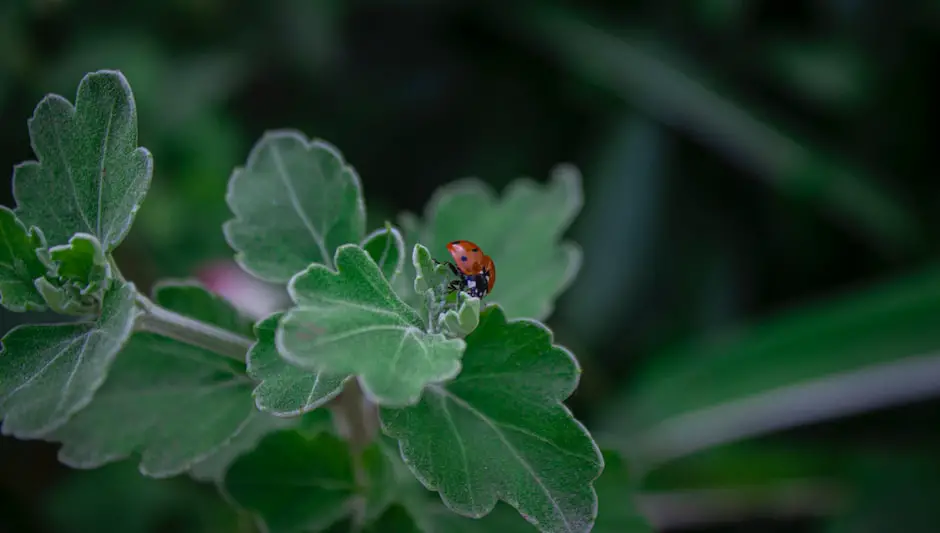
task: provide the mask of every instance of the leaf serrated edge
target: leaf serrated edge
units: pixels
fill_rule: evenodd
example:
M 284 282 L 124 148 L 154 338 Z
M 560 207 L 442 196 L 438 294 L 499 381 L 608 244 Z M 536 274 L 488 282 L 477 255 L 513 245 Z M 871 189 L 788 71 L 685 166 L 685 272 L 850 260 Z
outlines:
M 423 240 L 427 240 L 427 221 L 435 218 L 443 201 L 451 197 L 463 194 L 478 194 L 483 196 L 486 200 L 495 204 L 502 203 L 505 199 L 529 190 L 542 193 L 557 186 L 565 189 L 566 206 L 571 210 L 571 214 L 565 218 L 563 226 L 570 226 L 583 208 L 584 200 L 582 178 L 580 171 L 573 164 L 561 163 L 552 168 L 549 174 L 549 180 L 543 184 L 525 175 L 512 180 L 500 194 L 489 184 L 476 177 L 461 178 L 436 189 L 426 205 L 424 212 L 424 225 L 422 233 Z M 417 215 L 409 212 L 404 212 L 398 215 L 420 222 Z
M 538 318 L 544 319 L 552 315 L 556 307 L 555 303 L 559 296 L 565 292 L 572 286 L 578 275 L 583 264 L 583 250 L 580 245 L 573 241 L 566 241 L 559 244 L 567 259 L 567 266 L 562 278 L 558 285 L 557 289 L 545 303 L 538 314 Z
M 429 226 L 428 221 L 434 220 L 440 209 L 440 204 L 448 198 L 463 194 L 482 195 L 487 202 L 498 202 L 500 198 L 495 189 L 477 177 L 465 177 L 446 184 L 438 188 L 433 192 L 426 205 L 424 211 L 423 219 L 412 213 L 405 214 L 413 218 L 412 222 L 417 221 L 420 232 L 420 241 L 429 241 Z
M 572 224 L 584 207 L 583 178 L 577 167 L 568 163 L 559 163 L 550 170 L 548 182 L 541 183 L 529 177 L 524 176 L 513 179 L 500 194 L 492 187 L 478 178 L 472 177 L 463 178 L 445 185 L 435 190 L 425 207 L 423 219 L 411 212 L 403 212 L 399 214 L 400 223 L 404 228 L 406 219 L 410 224 L 418 224 L 420 240 L 429 241 L 431 228 L 428 222 L 436 219 L 439 212 L 441 203 L 450 198 L 463 194 L 480 195 L 493 205 L 499 205 L 514 196 L 530 192 L 544 194 L 557 187 L 564 190 L 566 202 L 564 211 L 566 215 L 562 221 L 562 234 Z M 554 236 L 567 259 L 566 270 L 556 292 L 547 301 L 536 318 L 547 318 L 554 312 L 556 299 L 572 286 L 583 264 L 583 250 L 576 242 L 560 239 L 561 235 Z
M 71 118 L 78 114 L 79 98 L 84 87 L 95 78 L 100 78 L 116 80 L 121 93 L 126 97 L 134 132 L 132 144 L 137 145 L 131 153 L 142 153 L 146 162 L 142 180 L 143 193 L 141 199 L 135 202 L 123 224 L 112 236 L 113 242 L 101 242 L 106 253 L 113 251 L 123 242 L 150 187 L 153 171 L 153 155 L 147 148 L 139 145 L 138 117 L 135 97 L 128 81 L 120 70 L 112 69 L 102 69 L 92 72 L 86 73 L 80 81 L 76 90 L 74 104 L 62 95 L 51 93 L 45 95 L 35 107 L 31 116 L 27 121 L 27 128 L 30 133 L 30 147 L 36 159 L 28 160 L 15 164 L 11 185 L 13 198 L 19 211 L 18 186 L 17 174 L 20 168 L 31 166 L 41 167 L 32 130 L 32 125 L 41 107 L 51 105 L 50 102 L 57 101 L 65 105 Z M 91 223 L 84 218 L 84 213 L 79 209 L 83 222 L 91 229 Z M 99 190 L 103 185 L 104 177 L 99 184 Z M 101 208 L 99 202 L 98 209 L 99 217 Z
M 262 406 L 261 400 L 258 396 L 258 392 L 261 386 L 266 380 L 262 379 L 258 381 L 251 394 L 257 409 L 265 414 L 280 418 L 289 418 L 298 417 L 322 407 L 341 393 L 349 380 L 353 378 L 352 374 L 345 378 L 335 390 L 317 402 L 307 403 L 299 409 L 291 411 L 273 411 Z M 261 345 L 260 331 L 264 323 L 274 320 L 275 346 L 280 358 L 280 351 L 277 346 L 276 338 L 278 326 L 286 311 L 277 311 L 257 321 L 253 327 L 256 341 L 250 347 L 246 357 L 246 372 L 250 377 L 255 369 L 252 365 L 254 350 Z
M 409 397 L 405 403 L 391 402 L 375 393 L 361 378 L 359 374 L 353 373 L 349 375 L 357 380 L 366 398 L 374 404 L 395 407 L 404 407 L 418 403 L 425 388 L 429 385 L 435 383 L 445 382 L 457 376 L 462 370 L 461 359 L 466 348 L 466 343 L 461 339 L 449 339 L 441 333 L 430 333 L 420 328 L 403 323 L 405 335 L 415 335 L 414 331 L 427 338 L 434 338 L 437 342 L 449 344 L 460 344 L 460 354 L 453 372 L 425 385 L 419 393 L 413 397 Z M 333 260 L 334 268 L 318 263 L 314 263 L 292 276 L 288 284 L 287 289 L 291 299 L 297 306 L 286 312 L 285 317 L 293 310 L 303 306 L 297 304 L 296 281 L 316 270 L 323 270 L 334 276 L 341 276 L 339 269 L 339 256 L 347 250 L 357 250 L 366 260 L 372 264 L 382 281 L 387 285 L 389 293 L 405 307 L 411 309 L 421 322 L 422 320 L 417 311 L 402 300 L 381 273 L 378 266 L 368 253 L 357 244 L 349 243 L 337 247 Z M 282 359 L 300 368 L 309 368 L 284 347 L 284 331 L 279 323 L 275 336 L 275 344 Z
M 300 130 L 291 128 L 284 128 L 265 131 L 252 147 L 244 164 L 234 168 L 227 182 L 225 198 L 226 203 L 233 217 L 225 221 L 222 226 L 223 235 L 230 248 L 235 251 L 234 260 L 243 270 L 258 279 L 275 283 L 289 282 L 297 273 L 287 278 L 267 276 L 263 276 L 245 264 L 245 253 L 235 246 L 232 235 L 232 227 L 235 223 L 244 220 L 241 213 L 237 212 L 234 203 L 236 182 L 241 180 L 246 170 L 253 167 L 262 150 L 268 143 L 272 143 L 282 139 L 293 139 L 299 141 L 308 153 L 316 149 L 322 149 L 336 157 L 344 170 L 348 170 L 354 185 L 358 191 L 356 205 L 356 219 L 359 223 L 358 234 L 364 234 L 366 216 L 363 186 L 359 175 L 354 166 L 349 163 L 335 145 L 323 139 L 315 137 L 309 138 Z
M 508 319 L 499 304 L 487 305 L 489 314 L 497 313 L 507 326 L 513 323 L 529 323 L 546 332 L 551 349 L 556 350 L 565 355 L 574 367 L 575 371 L 568 390 L 561 394 L 555 402 L 580 431 L 590 442 L 597 460 L 598 467 L 595 476 L 589 481 L 588 485 L 592 494 L 591 527 L 586 530 L 568 530 L 572 533 L 588 533 L 596 523 L 599 505 L 595 483 L 602 474 L 606 466 L 604 457 L 596 441 L 585 425 L 575 417 L 564 401 L 568 399 L 578 387 L 583 370 L 574 354 L 567 347 L 554 343 L 554 332 L 539 320 L 530 318 L 520 318 Z M 445 496 L 443 492 L 420 473 L 405 453 L 403 440 L 387 427 L 384 419 L 380 416 L 380 428 L 385 435 L 398 441 L 399 456 L 412 474 L 426 489 L 437 492 L 444 505 L 455 514 L 471 518 L 478 519 L 490 514 L 501 500 L 513 507 L 526 521 L 542 531 L 538 524 L 519 511 L 518 502 L 509 499 L 502 492 L 497 490 L 494 505 L 487 510 L 478 514 L 461 512 Z M 446 383 L 431 384 L 429 387 L 446 387 Z M 484 323 L 482 315 L 480 324 Z
M 99 457 L 94 460 L 83 461 L 75 460 L 64 454 L 65 446 L 60 449 L 56 458 L 64 465 L 75 469 L 86 470 L 99 468 L 105 465 L 124 460 L 135 455 L 139 456 L 138 465 L 138 472 L 142 475 L 155 479 L 165 479 L 185 473 L 197 464 L 209 458 L 224 447 L 229 445 L 250 423 L 253 414 L 250 410 L 235 431 L 208 451 L 194 456 L 180 464 L 177 468 L 160 470 L 151 470 L 146 466 L 147 446 L 135 446 L 133 450 L 127 453 L 114 453 Z
M 519 177 L 511 181 L 498 199 L 501 204 L 512 197 L 529 193 L 545 195 L 558 187 L 564 191 L 566 217 L 562 219 L 561 228 L 568 228 L 584 207 L 584 200 L 582 178 L 579 170 L 573 165 L 566 163 L 561 163 L 552 168 L 547 182 L 541 183 L 529 177 Z
M 435 289 L 427 283 L 423 272 L 420 266 L 420 257 L 425 254 L 430 262 L 431 270 L 434 274 L 444 272 L 446 276 L 447 266 L 443 263 L 435 264 L 433 257 L 428 249 L 420 243 L 416 243 L 412 252 L 412 265 L 415 270 L 415 279 L 413 285 L 414 292 L 424 297 L 428 291 Z M 418 288 L 420 279 L 428 288 L 422 290 Z

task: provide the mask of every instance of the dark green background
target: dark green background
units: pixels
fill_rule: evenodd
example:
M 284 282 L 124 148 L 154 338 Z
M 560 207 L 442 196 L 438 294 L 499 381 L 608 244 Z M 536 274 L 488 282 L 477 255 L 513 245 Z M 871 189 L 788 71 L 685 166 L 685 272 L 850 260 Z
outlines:
M 693 408 L 715 391 L 755 390 L 787 373 L 789 358 L 849 369 L 866 359 L 866 345 L 890 355 L 929 337 L 940 327 L 935 273 L 905 281 L 905 291 L 927 295 L 924 313 L 889 312 L 895 288 L 869 298 L 871 287 L 933 266 L 940 250 L 940 185 L 936 178 L 940 1 L 848 0 L 752 2 L 746 0 L 533 2 L 281 0 L 277 1 L 167 0 L 163 2 L 6 0 L 0 7 L 0 157 L 11 176 L 14 163 L 32 158 L 26 123 L 40 97 L 52 91 L 71 98 L 85 71 L 120 68 L 133 86 L 139 109 L 140 141 L 156 158 L 152 190 L 118 259 L 129 278 L 146 287 L 159 277 L 191 275 L 209 261 L 232 257 L 219 228 L 228 215 L 223 197 L 229 173 L 266 129 L 292 127 L 334 143 L 362 175 L 371 229 L 402 210 L 420 211 L 436 187 L 457 178 L 475 175 L 500 188 L 520 174 L 543 180 L 556 162 L 574 162 L 584 173 L 586 208 L 568 235 L 583 246 L 586 265 L 548 322 L 586 369 L 572 406 L 593 431 L 606 431 L 629 456 L 638 418 L 672 402 Z M 927 396 L 918 402 L 788 428 L 695 453 L 637 478 L 644 510 L 670 531 L 926 532 L 940 530 L 939 404 Z M 2 438 L 0 447 L 0 532 L 92 531 L 108 525 L 122 531 L 232 531 L 234 518 L 211 490 L 185 480 L 151 481 L 137 475 L 132 461 L 90 472 L 72 472 L 55 463 L 55 446 Z M 779 311 L 789 315 L 776 332 L 785 348 L 747 351 L 743 360 L 710 373 L 710 340 L 757 331 Z M 789 339 L 828 320 L 881 309 L 884 314 L 834 330 L 820 326 L 811 349 Z M 659 384 L 700 364 L 696 385 L 659 389 Z M 826 319 L 808 310 L 833 298 L 849 298 Z M 890 334 L 847 350 L 852 338 L 884 327 Z M 24 317 L 3 313 L 4 331 Z M 631 403 L 648 392 L 654 406 Z M 2 191 L 4 205 L 12 204 L 8 185 Z

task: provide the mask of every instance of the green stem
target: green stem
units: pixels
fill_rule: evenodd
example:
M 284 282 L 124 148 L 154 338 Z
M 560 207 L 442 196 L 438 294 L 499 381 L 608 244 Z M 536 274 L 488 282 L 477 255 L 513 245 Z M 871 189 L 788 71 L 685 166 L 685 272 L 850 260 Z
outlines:
M 351 528 L 350 532 L 359 532 L 365 523 L 366 497 L 370 489 L 371 481 L 362 460 L 362 452 L 375 438 L 378 432 L 378 422 L 377 407 L 366 398 L 356 378 L 348 380 L 343 391 L 330 404 L 336 429 L 340 435 L 344 436 L 349 444 L 356 484 L 361 492 L 353 501 Z
M 165 336 L 181 342 L 202 348 L 225 356 L 241 362 L 245 362 L 247 353 L 254 342 L 250 339 L 210 324 L 189 318 L 159 306 L 144 296 L 137 294 L 137 302 L 143 313 L 139 316 L 135 325 L 135 329 Z

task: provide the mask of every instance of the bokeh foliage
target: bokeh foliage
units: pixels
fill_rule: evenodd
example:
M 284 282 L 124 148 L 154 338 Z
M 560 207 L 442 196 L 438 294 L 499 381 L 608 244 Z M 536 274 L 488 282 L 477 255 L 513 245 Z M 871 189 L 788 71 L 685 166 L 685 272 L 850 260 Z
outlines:
M 933 180 L 937 82 L 930 67 L 938 51 L 938 2 L 887 3 L 870 0 L 778 3 L 710 0 L 676 6 L 659 2 L 478 2 L 408 1 L 148 2 L 17 0 L 0 5 L 0 152 L 5 168 L 33 157 L 24 125 L 44 93 L 74 94 L 75 83 L 87 70 L 121 68 L 135 89 L 141 144 L 151 149 L 156 162 L 150 195 L 118 256 L 126 275 L 143 288 L 159 277 L 190 276 L 208 261 L 231 257 L 220 227 L 230 214 L 224 200 L 227 179 L 265 129 L 292 127 L 339 145 L 365 183 L 369 233 L 404 210 L 419 214 L 439 185 L 473 175 L 499 190 L 520 174 L 542 182 L 556 162 L 571 161 L 583 171 L 585 209 L 566 236 L 582 248 L 583 268 L 548 320 L 557 341 L 578 354 L 585 372 L 571 405 L 589 427 L 637 462 L 629 467 L 643 509 L 655 524 L 680 531 L 704 520 L 717 531 L 858 531 L 888 523 L 912 532 L 940 527 L 935 494 L 938 404 L 929 361 L 913 373 L 926 383 L 915 404 L 870 401 L 912 383 L 902 374 L 875 374 L 865 385 L 881 394 L 837 394 L 871 363 L 935 354 L 937 276 L 931 270 L 940 237 L 940 186 Z M 55 462 L 55 448 L 3 437 L 0 528 L 26 532 L 82 530 L 125 522 L 125 531 L 157 531 L 168 523 L 186 531 L 250 531 L 253 524 L 227 510 L 210 488 L 182 479 L 155 481 L 132 476 L 134 460 L 89 473 L 65 470 Z M 743 423 L 690 455 L 644 463 L 645 428 L 694 431 L 693 417 L 718 404 L 739 414 L 758 395 L 810 385 L 822 387 L 821 403 L 803 406 L 794 424 L 783 424 L 786 411 L 767 410 L 769 430 L 742 414 Z M 848 407 L 825 416 L 804 416 L 852 400 Z M 3 312 L 3 331 L 25 317 Z M 2 204 L 13 205 L 6 186 Z M 692 496 L 699 507 L 679 504 Z

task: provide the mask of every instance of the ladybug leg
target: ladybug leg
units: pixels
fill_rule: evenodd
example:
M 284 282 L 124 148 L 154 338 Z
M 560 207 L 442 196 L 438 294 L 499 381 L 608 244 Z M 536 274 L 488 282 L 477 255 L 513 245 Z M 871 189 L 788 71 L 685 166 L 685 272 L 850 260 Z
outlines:
M 460 273 L 455 264 L 448 262 L 442 263 L 432 258 L 432 260 L 436 265 L 446 264 L 457 278 L 458 279 L 451 280 L 448 284 L 448 292 L 462 291 L 465 287 L 465 281 L 464 276 Z
M 463 287 L 463 281 L 458 279 L 459 280 L 453 280 L 448 284 L 448 288 L 449 292 L 460 291 Z

